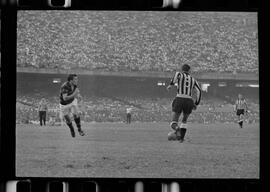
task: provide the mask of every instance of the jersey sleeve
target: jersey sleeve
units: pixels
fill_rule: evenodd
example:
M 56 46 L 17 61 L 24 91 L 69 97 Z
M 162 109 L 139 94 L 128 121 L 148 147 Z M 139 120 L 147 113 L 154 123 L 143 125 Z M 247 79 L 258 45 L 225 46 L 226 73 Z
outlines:
M 176 72 L 174 76 L 171 80 L 170 85 L 176 85 L 174 84 L 178 82 L 176 81 L 180 78 L 181 74 L 180 72 Z
M 236 99 L 234 106 L 234 109 L 236 112 L 237 108 L 237 101 Z
M 41 103 L 38 103 L 38 111 L 39 111 L 41 107 Z
M 244 100 L 245 110 L 247 111 L 248 110 L 248 106 L 246 100 Z
M 195 82 L 194 87 L 197 93 L 196 98 L 195 105 L 199 105 L 201 99 L 201 95 L 202 91 L 200 86 L 198 82 L 195 80 Z

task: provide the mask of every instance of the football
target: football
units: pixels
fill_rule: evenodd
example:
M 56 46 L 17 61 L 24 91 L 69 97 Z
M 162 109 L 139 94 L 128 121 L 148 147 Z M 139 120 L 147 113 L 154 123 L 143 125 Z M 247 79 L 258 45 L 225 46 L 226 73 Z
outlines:
M 168 135 L 168 140 L 171 141 L 177 140 L 177 137 L 175 131 L 171 131 L 173 132 L 169 132 Z

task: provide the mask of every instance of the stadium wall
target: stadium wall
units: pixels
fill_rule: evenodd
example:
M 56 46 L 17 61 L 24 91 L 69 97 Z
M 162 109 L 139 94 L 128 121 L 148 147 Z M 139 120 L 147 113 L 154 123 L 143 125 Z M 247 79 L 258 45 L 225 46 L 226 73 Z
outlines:
M 139 77 L 99 75 L 79 75 L 79 85 L 82 95 L 87 96 L 116 97 L 149 97 L 153 98 L 160 97 L 168 97 L 173 98 L 175 95 L 176 89 L 168 92 L 165 87 L 170 83 L 170 78 L 152 77 Z M 17 94 L 21 95 L 30 94 L 34 94 L 45 97 L 50 96 L 58 96 L 61 84 L 66 81 L 67 75 L 63 74 L 30 73 L 29 73 L 17 73 Z M 203 92 L 203 98 L 214 97 L 218 97 L 229 100 L 231 98 L 235 98 L 238 93 L 242 93 L 246 96 L 256 99 L 259 99 L 259 88 L 243 87 L 236 87 L 236 83 L 249 83 L 258 84 L 258 81 L 254 80 L 240 80 L 230 79 L 222 80 L 207 78 L 209 79 L 198 79 L 200 83 L 209 83 L 210 85 L 207 92 Z M 226 84 L 226 86 L 219 86 L 220 82 Z M 57 79 L 56 83 L 53 82 Z
M 133 72 L 124 71 L 120 72 L 104 71 L 91 71 L 80 69 L 72 69 L 68 70 L 58 69 L 47 69 L 31 68 L 27 68 L 17 67 L 17 72 L 24 73 L 29 73 L 50 74 L 65 74 L 74 73 L 82 75 L 95 75 L 110 76 L 137 77 L 150 77 L 157 78 L 155 77 L 162 78 L 171 78 L 174 72 L 147 72 L 143 71 Z M 211 72 L 194 72 L 194 76 L 199 79 L 209 79 L 218 80 L 216 79 L 225 80 L 244 80 L 255 81 L 259 79 L 259 74 L 255 73 L 236 73 L 238 74 L 229 73 L 223 72 L 225 73 Z

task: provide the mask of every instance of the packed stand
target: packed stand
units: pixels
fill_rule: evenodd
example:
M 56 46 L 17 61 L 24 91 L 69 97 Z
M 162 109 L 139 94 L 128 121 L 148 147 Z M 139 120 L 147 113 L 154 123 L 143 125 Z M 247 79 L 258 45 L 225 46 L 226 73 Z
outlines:
M 177 69 L 179 63 L 186 63 L 191 65 L 194 72 L 245 72 L 258 73 L 258 38 L 257 13 L 247 12 L 238 13 L 234 12 L 164 12 L 118 11 L 18 11 L 17 47 L 17 63 L 18 67 L 42 69 L 63 70 L 76 69 L 94 71 L 119 71 L 123 72 L 142 71 L 154 71 L 158 72 L 171 71 Z

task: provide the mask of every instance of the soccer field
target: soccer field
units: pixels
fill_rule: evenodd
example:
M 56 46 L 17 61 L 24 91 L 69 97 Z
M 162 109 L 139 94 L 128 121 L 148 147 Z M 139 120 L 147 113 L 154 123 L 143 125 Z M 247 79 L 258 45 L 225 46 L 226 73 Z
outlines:
M 89 177 L 154 178 L 259 178 L 259 124 L 254 124 L 244 125 L 244 129 L 240 129 L 236 123 L 224 124 L 213 124 L 207 125 L 190 123 L 187 131 L 185 143 L 180 143 L 177 141 L 167 141 L 167 135 L 170 130 L 169 123 L 133 123 L 129 125 L 122 123 L 83 123 L 83 128 L 85 131 L 86 135 L 82 137 L 76 131 L 76 138 L 71 138 L 69 129 L 65 126 L 51 126 L 41 127 L 37 125 L 17 125 L 16 130 L 16 176 L 23 177 Z

